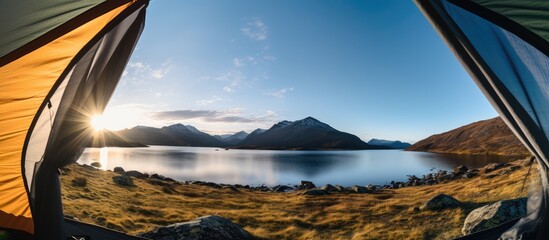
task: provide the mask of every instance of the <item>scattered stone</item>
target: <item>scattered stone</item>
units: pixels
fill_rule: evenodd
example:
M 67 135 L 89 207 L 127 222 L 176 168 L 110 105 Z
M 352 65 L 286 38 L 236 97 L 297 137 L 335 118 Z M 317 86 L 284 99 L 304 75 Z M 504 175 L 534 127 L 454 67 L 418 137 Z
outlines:
M 211 187 L 216 188 L 221 188 L 221 186 L 219 184 L 211 182 L 206 182 L 202 185 Z
M 491 228 L 516 218 L 524 216 L 526 213 L 527 198 L 520 198 L 516 199 L 499 201 L 495 203 L 478 208 L 469 213 L 464 222 L 464 225 L 462 229 L 462 234 L 466 235 L 477 232 L 482 230 Z
M 451 196 L 444 194 L 439 194 L 421 205 L 420 209 L 423 210 L 439 210 L 443 209 L 459 207 L 460 206 L 460 202 Z
M 163 176 L 155 173 L 149 176 L 151 177 L 149 178 L 161 180 L 165 180 L 167 178 Z
M 273 191 L 278 192 L 287 192 L 293 190 L 294 188 L 289 186 L 283 185 L 279 185 L 275 187 L 274 186 Z
M 308 190 L 303 193 L 303 195 L 315 196 L 326 195 L 327 193 L 326 191 L 319 189 L 310 189 L 312 190 Z
M 142 173 L 138 171 L 132 170 L 130 171 L 126 171 L 125 174 L 127 176 L 135 177 L 136 178 L 141 179 L 145 178 L 145 174 Z
M 328 192 L 339 192 L 340 190 L 334 186 L 330 184 L 327 184 L 323 186 L 322 185 L 321 189 Z
M 457 174 L 463 174 L 467 172 L 468 170 L 468 169 L 465 165 L 462 165 L 455 167 L 453 170 L 454 173 Z
M 472 178 L 478 175 L 478 173 L 474 172 L 465 172 L 467 173 L 463 174 L 463 178 L 468 179 Z
M 120 186 L 134 186 L 134 184 L 132 178 L 129 176 L 124 175 L 121 175 L 117 176 L 113 176 L 112 179 L 114 183 Z
M 102 166 L 100 162 L 94 162 L 90 164 L 92 166 L 97 168 L 101 168 Z
M 225 185 L 220 188 L 222 189 L 228 189 L 236 192 L 239 191 L 237 188 L 231 185 Z
M 357 193 L 367 193 L 369 192 L 366 187 L 362 186 L 354 185 L 351 187 L 351 191 Z
M 121 167 L 115 167 L 113 170 L 113 172 L 120 174 L 124 174 L 125 172 L 125 170 Z
M 141 234 L 139 236 L 152 239 L 158 239 L 175 240 L 179 239 L 192 240 L 216 240 L 220 239 L 229 240 L 250 240 L 255 238 L 240 226 L 220 216 L 211 215 L 201 217 L 188 222 L 172 224 L 172 225 L 156 228 L 155 230 Z
M 344 193 L 349 191 L 344 187 L 340 185 L 335 185 L 335 189 L 336 188 L 338 192 L 344 192 Z
M 310 181 L 306 181 L 302 180 L 300 183 L 301 184 L 297 187 L 300 189 L 312 189 L 316 188 L 315 184 Z
M 487 165 L 480 170 L 484 173 L 488 173 L 494 171 L 503 167 L 504 167 L 504 164 L 502 163 L 491 163 Z
M 145 180 L 150 184 L 152 185 L 163 186 L 168 186 L 172 184 L 165 182 L 161 180 L 155 179 L 149 179 Z

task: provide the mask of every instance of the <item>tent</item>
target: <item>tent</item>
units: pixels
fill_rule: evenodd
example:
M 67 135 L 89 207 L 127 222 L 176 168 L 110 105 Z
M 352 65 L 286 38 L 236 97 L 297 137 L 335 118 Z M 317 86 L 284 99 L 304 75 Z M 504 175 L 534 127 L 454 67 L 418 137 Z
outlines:
M 65 239 L 73 235 L 90 237 L 94 239 L 135 239 L 129 236 L 105 229 L 64 219 L 61 202 L 58 169 L 78 158 L 90 137 L 89 117 L 102 112 L 116 85 L 143 29 L 148 0 L 90 0 L 82 1 L 62 0 L 18 1 L 3 1 L 0 10 L 0 136 L 0 228 L 13 233 L 16 239 Z
M 515 222 L 469 236 L 463 238 L 468 239 L 549 239 L 549 184 L 548 180 L 549 158 L 549 0 L 416 0 L 416 3 L 449 46 L 496 110 L 511 129 L 535 157 L 539 166 L 542 185 L 541 193 L 533 195 L 529 198 L 527 215 Z

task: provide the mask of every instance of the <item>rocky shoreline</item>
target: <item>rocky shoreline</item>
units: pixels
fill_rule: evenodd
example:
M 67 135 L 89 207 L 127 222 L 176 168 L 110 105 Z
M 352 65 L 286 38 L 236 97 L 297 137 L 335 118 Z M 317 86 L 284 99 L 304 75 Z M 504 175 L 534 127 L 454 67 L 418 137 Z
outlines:
M 334 193 L 343 193 L 348 194 L 355 193 L 359 194 L 370 193 L 374 193 L 388 189 L 396 189 L 416 186 L 433 185 L 439 184 L 461 179 L 469 179 L 477 177 L 490 178 L 507 174 L 517 170 L 526 165 L 532 162 L 531 157 L 517 160 L 507 163 L 491 163 L 481 168 L 469 168 L 464 165 L 457 166 L 451 171 L 441 170 L 435 173 L 431 173 L 418 177 L 414 175 L 409 175 L 408 180 L 404 182 L 398 181 L 391 181 L 389 184 L 381 185 L 368 184 L 363 186 L 359 185 L 346 186 L 327 184 L 318 188 L 312 181 L 302 180 L 298 185 L 277 185 L 273 187 L 269 187 L 264 185 L 255 186 L 236 184 L 228 184 L 203 181 L 187 181 L 181 182 L 171 178 L 154 173 L 152 174 L 139 172 L 134 170 L 126 171 L 121 167 L 115 167 L 112 172 L 120 174 L 112 178 L 115 184 L 123 186 L 133 186 L 132 178 L 144 180 L 154 185 L 167 186 L 174 184 L 199 185 L 206 186 L 218 189 L 229 189 L 236 191 L 243 189 L 254 191 L 279 193 L 299 191 L 303 191 L 303 195 L 322 195 Z M 81 165 L 84 167 L 98 169 L 102 166 L 97 162 L 95 162 L 90 165 Z

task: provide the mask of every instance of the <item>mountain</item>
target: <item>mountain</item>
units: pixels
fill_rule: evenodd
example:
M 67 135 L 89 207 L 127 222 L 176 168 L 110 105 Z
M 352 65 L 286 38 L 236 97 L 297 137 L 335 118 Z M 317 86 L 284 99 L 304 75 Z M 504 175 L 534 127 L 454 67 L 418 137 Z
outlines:
M 411 144 L 406 142 L 396 141 L 389 140 L 377 139 L 374 138 L 367 142 L 370 145 L 384 146 L 388 147 L 392 149 L 404 149 L 411 146 Z
M 134 142 L 127 138 L 105 129 L 103 130 L 94 132 L 92 136 L 92 140 L 89 142 L 88 147 L 98 147 L 96 148 L 105 147 L 146 147 L 148 146 L 137 142 Z
M 308 117 L 304 119 L 296 121 L 282 121 L 274 125 L 270 129 L 263 131 L 258 129 L 251 133 L 235 148 L 256 149 L 364 149 L 385 148 L 387 147 L 371 146 L 364 142 L 354 135 L 336 130 L 330 126 L 311 117 Z
M 405 150 L 411 151 L 422 151 L 444 153 L 471 154 L 506 155 L 530 155 L 529 152 L 506 125 L 500 117 L 494 118 L 469 124 L 441 134 L 436 134 L 418 142 Z
M 117 134 L 133 141 L 149 145 L 187 146 L 216 147 L 224 147 L 228 145 L 220 140 L 189 125 L 177 124 L 160 128 L 140 126 L 135 127 L 130 129 L 126 129 L 116 132 Z
M 231 146 L 236 145 L 243 141 L 248 135 L 249 134 L 243 131 L 241 131 L 233 134 L 218 135 L 214 135 L 214 137 Z

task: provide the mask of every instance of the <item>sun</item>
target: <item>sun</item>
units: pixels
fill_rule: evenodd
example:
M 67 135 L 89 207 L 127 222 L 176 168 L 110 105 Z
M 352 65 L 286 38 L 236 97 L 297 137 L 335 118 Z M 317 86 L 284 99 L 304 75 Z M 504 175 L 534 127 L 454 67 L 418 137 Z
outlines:
M 96 115 L 91 118 L 91 122 L 90 122 L 92 127 L 93 127 L 95 131 L 100 131 L 104 129 L 105 128 L 105 124 L 104 117 L 101 115 Z

